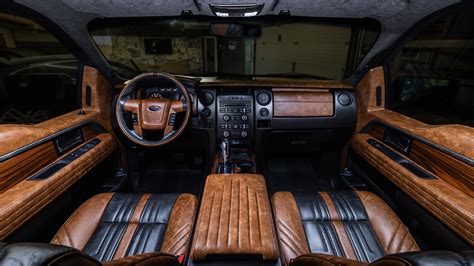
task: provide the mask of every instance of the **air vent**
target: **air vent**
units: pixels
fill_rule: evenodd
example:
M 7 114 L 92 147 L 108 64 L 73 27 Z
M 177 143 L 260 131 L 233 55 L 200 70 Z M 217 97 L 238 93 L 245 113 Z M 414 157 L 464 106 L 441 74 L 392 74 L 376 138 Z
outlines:
M 382 90 L 381 86 L 377 86 L 376 89 L 376 106 L 381 106 L 382 104 Z

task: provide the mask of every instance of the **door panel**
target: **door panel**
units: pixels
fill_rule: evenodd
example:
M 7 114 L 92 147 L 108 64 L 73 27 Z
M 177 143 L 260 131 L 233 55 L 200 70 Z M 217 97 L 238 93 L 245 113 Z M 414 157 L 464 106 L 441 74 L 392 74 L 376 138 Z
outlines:
M 433 174 L 434 177 L 438 177 L 449 183 L 470 196 L 474 198 L 474 185 L 473 181 L 474 171 L 474 161 L 449 151 L 442 151 L 442 148 L 424 141 L 392 127 L 387 126 L 381 123 L 372 123 L 363 131 L 375 139 L 396 150 L 404 155 L 411 161 L 415 163 L 421 168 Z M 407 144 L 405 149 L 399 146 L 403 144 L 397 144 L 395 138 L 403 138 L 403 141 Z
M 438 218 L 454 231 L 464 238 L 472 245 L 474 245 L 474 206 L 472 197 L 440 178 L 432 179 L 424 179 L 414 174 L 378 150 L 367 142 L 372 137 L 367 134 L 357 134 L 354 138 L 351 144 L 352 149 L 366 160 L 380 172 L 390 179 L 394 183 L 403 191 Z
M 356 87 L 356 92 L 358 104 L 358 133 L 352 138 L 350 146 L 351 150 L 372 166 L 418 204 L 472 246 L 474 245 L 474 200 L 473 196 L 474 168 L 474 131 L 472 127 L 456 125 L 428 125 L 416 120 L 386 109 L 383 103 L 377 104 L 384 96 L 377 95 L 378 86 L 382 94 L 385 92 L 383 67 L 370 70 Z
M 111 128 L 110 117 L 110 104 L 100 104 L 106 101 L 111 102 L 110 86 L 100 73 L 95 69 L 86 66 L 84 70 L 83 91 L 90 90 L 90 103 L 83 102 L 82 113 L 77 110 L 35 125 L 0 125 L 0 241 L 3 240 L 45 208 L 106 158 L 116 149 L 117 145 L 114 135 L 103 128 Z

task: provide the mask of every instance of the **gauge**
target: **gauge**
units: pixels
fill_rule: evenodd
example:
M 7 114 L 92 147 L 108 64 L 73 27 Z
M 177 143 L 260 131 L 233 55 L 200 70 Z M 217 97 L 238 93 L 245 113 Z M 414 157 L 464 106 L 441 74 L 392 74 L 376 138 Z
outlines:
M 193 93 L 189 93 L 190 99 L 192 104 L 193 102 L 194 104 L 194 94 Z M 184 95 L 180 95 L 180 100 L 184 100 Z
M 148 98 L 162 99 L 163 97 L 161 93 L 154 91 L 156 92 L 151 92 L 153 93 L 149 94 Z

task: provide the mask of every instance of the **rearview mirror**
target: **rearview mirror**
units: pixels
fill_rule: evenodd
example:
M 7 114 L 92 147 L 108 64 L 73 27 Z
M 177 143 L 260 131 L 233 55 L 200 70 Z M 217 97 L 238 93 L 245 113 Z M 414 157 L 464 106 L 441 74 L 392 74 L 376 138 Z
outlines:
M 218 37 L 235 38 L 259 38 L 262 33 L 262 29 L 260 25 L 253 25 L 233 23 L 212 23 L 210 26 L 210 35 Z

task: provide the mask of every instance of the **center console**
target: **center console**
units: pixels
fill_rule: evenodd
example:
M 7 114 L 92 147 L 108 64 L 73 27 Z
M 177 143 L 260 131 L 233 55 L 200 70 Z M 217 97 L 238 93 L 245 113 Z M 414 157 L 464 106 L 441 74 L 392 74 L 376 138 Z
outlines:
M 239 265 L 279 265 L 279 253 L 274 226 L 271 207 L 264 177 L 260 175 L 248 174 L 225 174 L 221 175 L 211 175 L 207 177 L 203 193 L 190 256 L 190 265 L 222 265 L 225 261 L 234 260 L 239 261 Z

